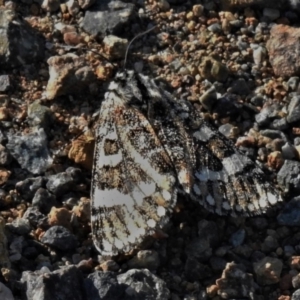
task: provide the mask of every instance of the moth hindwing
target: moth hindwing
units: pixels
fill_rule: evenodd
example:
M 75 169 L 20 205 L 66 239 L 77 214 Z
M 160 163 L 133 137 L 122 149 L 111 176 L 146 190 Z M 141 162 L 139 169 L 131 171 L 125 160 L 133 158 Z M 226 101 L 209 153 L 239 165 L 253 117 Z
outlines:
M 149 77 L 129 71 L 118 72 L 114 81 L 110 84 L 101 107 L 97 131 L 92 180 L 92 233 L 96 248 L 104 255 L 114 255 L 132 250 L 148 236 L 166 224 L 175 205 L 178 190 L 182 191 L 211 211 L 223 215 L 254 215 L 264 212 L 269 206 L 281 201 L 279 194 L 268 182 L 263 172 L 255 163 L 238 151 L 233 144 L 215 129 L 201 119 L 191 105 L 185 101 L 176 101 L 165 91 L 161 89 Z

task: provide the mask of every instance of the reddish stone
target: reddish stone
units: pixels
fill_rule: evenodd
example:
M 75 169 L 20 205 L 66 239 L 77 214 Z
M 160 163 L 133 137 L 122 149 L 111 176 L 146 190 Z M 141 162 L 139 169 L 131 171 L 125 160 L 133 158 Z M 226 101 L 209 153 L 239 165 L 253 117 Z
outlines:
M 300 28 L 291 27 L 286 25 L 274 25 L 270 32 L 270 38 L 266 44 L 269 54 L 269 59 L 272 66 L 275 74 L 279 76 L 291 76 L 300 75 L 300 48 L 299 44 L 300 38 Z

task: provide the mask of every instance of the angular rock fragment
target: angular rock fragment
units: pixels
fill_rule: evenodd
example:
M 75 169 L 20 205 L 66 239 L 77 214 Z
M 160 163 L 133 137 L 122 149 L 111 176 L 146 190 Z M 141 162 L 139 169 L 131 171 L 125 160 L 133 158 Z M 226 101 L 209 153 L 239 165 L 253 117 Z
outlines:
M 121 1 L 98 1 L 98 4 L 93 5 L 90 10 L 87 10 L 85 16 L 83 20 L 83 29 L 91 35 L 95 35 L 104 36 L 108 34 L 117 34 L 121 32 L 124 28 L 124 27 L 133 16 L 134 12 L 134 5 L 130 3 L 125 3 Z
M 72 53 L 60 56 L 54 56 L 49 58 L 48 61 L 50 78 L 49 79 L 46 90 L 46 95 L 47 99 L 52 100 L 58 96 L 69 94 L 73 95 L 83 91 L 83 89 L 88 87 L 95 79 L 94 73 L 90 67 L 85 64 L 84 60 Z
M 267 49 L 269 53 L 269 59 L 272 66 L 275 74 L 279 76 L 294 76 L 300 74 L 300 60 L 299 51 L 300 29 L 295 27 L 291 27 L 286 25 L 274 25 L 271 29 L 270 33 L 270 37 L 266 45 Z
M 25 169 L 34 174 L 39 174 L 44 173 L 47 169 L 52 163 L 52 159 L 49 152 L 47 145 L 47 136 L 42 128 L 39 129 L 35 128 L 32 132 L 26 135 L 9 135 L 8 138 L 9 141 L 6 146 L 12 156 L 16 159 L 23 169 Z
M 27 64 L 31 64 L 35 61 L 40 60 L 44 57 L 44 43 L 42 38 L 34 32 L 27 22 L 17 16 L 17 15 L 14 11 L 3 8 L 0 8 L 0 25 L 1 29 L 0 34 L 0 64 L 5 67 L 9 67 L 11 69 L 12 66 L 17 66 Z

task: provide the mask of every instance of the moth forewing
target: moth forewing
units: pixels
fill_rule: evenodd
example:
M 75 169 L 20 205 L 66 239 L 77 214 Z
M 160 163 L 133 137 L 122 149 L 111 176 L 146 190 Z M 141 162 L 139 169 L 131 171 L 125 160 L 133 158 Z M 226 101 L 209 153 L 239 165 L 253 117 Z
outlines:
M 92 230 L 93 238 L 96 248 L 104 255 L 114 255 L 132 250 L 148 236 L 154 233 L 156 229 L 162 228 L 168 221 L 171 212 L 176 203 L 177 189 L 176 175 L 173 170 L 172 163 L 150 123 L 144 115 L 136 108 L 128 105 L 127 100 L 120 97 L 121 91 L 116 91 L 112 89 L 106 95 L 101 108 L 98 128 L 96 135 L 96 142 L 92 180 L 92 191 L 91 195 L 92 205 Z

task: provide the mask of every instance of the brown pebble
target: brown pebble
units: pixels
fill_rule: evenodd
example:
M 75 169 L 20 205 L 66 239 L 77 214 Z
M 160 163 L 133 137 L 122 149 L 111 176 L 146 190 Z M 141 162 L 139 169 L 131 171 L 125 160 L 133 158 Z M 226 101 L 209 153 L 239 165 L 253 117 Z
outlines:
M 268 166 L 274 169 L 280 169 L 284 162 L 281 152 L 277 151 L 273 151 L 275 152 L 271 152 L 268 156 L 267 166 L 268 164 Z
M 50 226 L 59 225 L 63 226 L 71 230 L 71 219 L 72 213 L 67 209 L 63 207 L 61 208 L 52 207 L 52 208 L 48 216 L 48 222 Z
M 218 289 L 217 285 L 211 285 L 207 287 L 206 290 L 208 297 L 211 298 L 215 297 L 217 294 Z
M 72 143 L 71 149 L 70 150 L 68 154 L 68 158 L 83 166 L 85 168 L 89 170 L 91 170 L 92 169 L 95 140 L 93 136 L 91 134 L 87 133 L 80 136 L 75 140 Z
M 237 143 L 236 141 L 236 146 L 238 147 L 242 146 L 243 147 L 255 146 L 257 142 L 255 138 L 252 136 L 245 136 L 247 137 L 242 137 L 238 138 Z
M 279 296 L 278 300 L 289 300 L 292 298 L 290 296 L 286 295 L 282 295 L 280 296 Z
M 8 170 L 4 168 L 0 167 L 0 185 L 1 185 L 7 182 L 7 181 L 11 174 L 11 171 Z
M 300 135 L 300 128 L 296 127 L 293 127 L 292 130 L 293 134 L 296 135 Z
M 194 5 L 192 10 L 194 15 L 197 17 L 198 17 L 202 16 L 204 8 L 201 4 L 196 4 L 198 5 Z
M 74 32 L 66 32 L 63 36 L 64 42 L 68 45 L 73 45 L 75 46 L 81 43 L 82 42 L 82 38 L 78 33 Z
M 289 264 L 292 269 L 300 270 L 300 256 L 292 256 L 289 261 Z
M 104 81 L 105 81 L 111 78 L 113 73 L 113 69 L 112 65 L 108 64 L 110 65 L 104 65 L 106 66 L 100 65 L 98 66 L 95 71 L 96 76 L 100 79 Z

